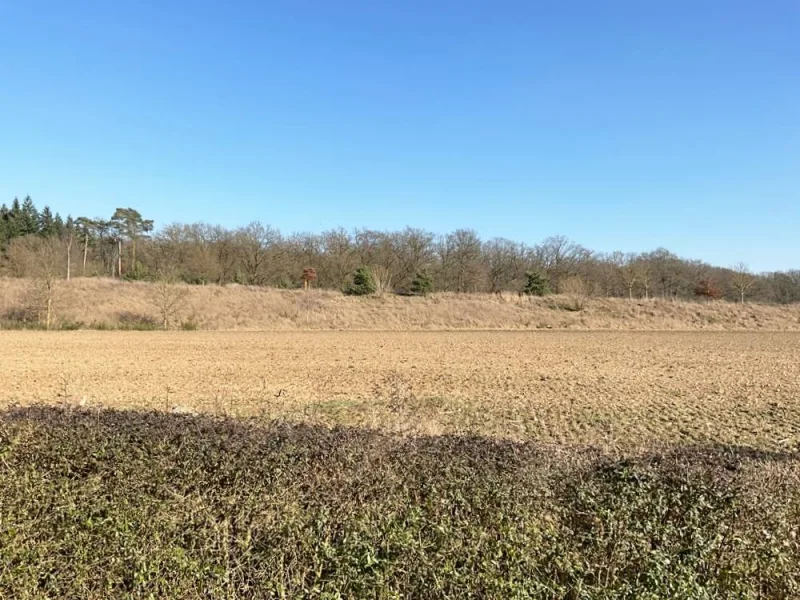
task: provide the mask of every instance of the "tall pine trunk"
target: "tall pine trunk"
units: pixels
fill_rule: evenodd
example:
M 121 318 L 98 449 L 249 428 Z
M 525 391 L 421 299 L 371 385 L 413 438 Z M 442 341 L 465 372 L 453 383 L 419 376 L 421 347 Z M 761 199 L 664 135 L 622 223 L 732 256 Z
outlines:
M 88 250 L 88 245 L 89 237 L 88 232 L 85 236 L 84 246 L 83 261 L 83 269 L 82 276 L 85 277 L 86 275 L 86 269 Z
M 71 233 L 67 243 L 67 261 L 66 280 L 70 282 L 71 274 L 71 249 L 73 242 L 73 238 Z

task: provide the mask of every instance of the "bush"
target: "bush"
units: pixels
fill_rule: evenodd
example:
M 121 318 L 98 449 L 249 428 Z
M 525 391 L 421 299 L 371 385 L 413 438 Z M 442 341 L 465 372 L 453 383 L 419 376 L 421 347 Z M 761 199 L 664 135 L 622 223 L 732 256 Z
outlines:
M 560 291 L 568 296 L 570 304 L 564 308 L 574 311 L 581 311 L 584 309 L 591 292 L 589 284 L 580 276 L 572 276 L 561 282 Z
M 550 293 L 549 281 L 538 272 L 527 272 L 525 275 L 526 279 L 525 284 L 523 289 L 523 293 L 530 296 L 544 296 Z
M 148 267 L 139 261 L 137 261 L 129 271 L 125 273 L 125 279 L 129 281 L 143 281 L 148 279 L 150 275 Z
M 425 296 L 433 290 L 433 279 L 424 271 L 419 271 L 415 276 L 411 283 L 411 291 L 413 294 Z
M 186 331 L 196 331 L 199 329 L 199 325 L 195 319 L 191 318 L 181 322 L 181 330 Z
M 471 437 L 396 437 L 374 431 L 133 411 L 96 411 L 35 407 L 0 412 L 0 598 L 77 597 L 416 598 L 584 598 L 779 599 L 800 597 L 800 460 L 796 453 L 769 453 L 728 447 L 684 449 L 620 460 L 588 451 Z
M 138 313 L 132 313 L 127 311 L 118 313 L 118 329 L 123 330 L 140 330 L 149 331 L 159 329 L 161 325 L 151 316 Z
M 708 278 L 706 279 L 701 279 L 696 285 L 694 291 L 695 295 L 710 300 L 715 300 L 721 298 L 723 294 L 722 290 L 717 286 L 713 279 Z
M 342 291 L 347 295 L 361 296 L 374 294 L 377 289 L 376 283 L 371 271 L 368 267 L 362 266 L 357 269 L 353 275 L 352 282 Z

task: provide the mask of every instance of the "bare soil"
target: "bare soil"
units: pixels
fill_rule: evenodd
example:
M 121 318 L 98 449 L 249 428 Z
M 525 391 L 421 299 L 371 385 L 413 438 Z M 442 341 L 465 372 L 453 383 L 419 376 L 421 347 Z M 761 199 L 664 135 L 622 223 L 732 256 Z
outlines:
M 410 434 L 479 434 L 502 438 L 626 449 L 678 444 L 720 444 L 780 450 L 800 449 L 800 333 L 670 332 L 132 332 L 19 332 L 0 332 L 1 405 L 38 403 L 210 413 L 285 419 L 325 425 L 354 425 Z

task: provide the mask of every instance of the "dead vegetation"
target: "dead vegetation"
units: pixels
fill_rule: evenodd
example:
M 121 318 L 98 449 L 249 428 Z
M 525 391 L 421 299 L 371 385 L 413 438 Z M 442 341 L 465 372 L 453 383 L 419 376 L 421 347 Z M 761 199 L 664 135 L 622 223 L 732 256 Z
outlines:
M 55 328 L 116 329 L 120 324 L 122 315 L 136 314 L 163 325 L 165 310 L 170 328 L 180 328 L 191 322 L 191 328 L 211 330 L 451 330 L 474 329 L 528 330 L 545 329 L 678 330 L 737 330 L 800 331 L 800 305 L 781 306 L 722 302 L 684 302 L 664 300 L 635 300 L 592 297 L 583 280 L 568 280 L 565 294 L 545 297 L 520 296 L 516 294 L 469 294 L 439 293 L 415 298 L 386 294 L 382 297 L 356 297 L 325 290 L 283 290 L 233 285 L 225 286 L 192 286 L 163 280 L 156 283 L 126 282 L 104 279 L 73 278 L 71 282 L 59 281 L 57 310 L 53 316 Z M 29 304 L 27 297 L 28 281 L 15 279 L 0 279 L 0 328 L 16 328 L 26 325 L 17 320 L 21 310 Z

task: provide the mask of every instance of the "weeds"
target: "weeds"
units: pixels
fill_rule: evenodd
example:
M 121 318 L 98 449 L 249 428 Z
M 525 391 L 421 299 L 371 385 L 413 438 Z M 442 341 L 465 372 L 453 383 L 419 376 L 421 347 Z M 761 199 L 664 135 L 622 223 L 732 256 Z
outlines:
M 0 597 L 34 597 L 463 598 L 788 598 L 800 595 L 800 494 L 798 454 L 755 452 L 733 447 L 693 448 L 615 460 L 596 452 L 458 436 L 404 438 L 364 430 L 132 411 L 87 411 L 37 407 L 6 411 L 0 419 Z

